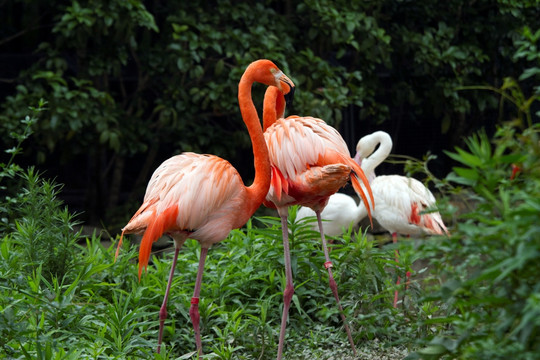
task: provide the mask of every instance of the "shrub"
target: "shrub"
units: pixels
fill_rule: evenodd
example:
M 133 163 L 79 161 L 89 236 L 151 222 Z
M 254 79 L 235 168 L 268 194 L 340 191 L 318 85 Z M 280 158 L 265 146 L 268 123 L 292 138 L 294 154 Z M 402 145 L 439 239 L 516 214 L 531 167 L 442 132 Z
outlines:
M 529 121 L 517 121 L 500 125 L 491 141 L 483 130 L 468 138 L 466 142 L 467 149 L 458 148 L 447 154 L 454 160 L 460 163 L 446 179 L 456 184 L 455 190 L 461 202 L 466 204 L 468 209 L 457 224 L 452 237 L 424 242 L 418 250 L 430 259 L 434 270 L 434 277 L 442 282 L 425 290 L 421 300 L 423 304 L 434 303 L 439 304 L 439 311 L 428 319 L 421 319 L 417 325 L 436 327 L 435 334 L 424 337 L 420 342 L 425 346 L 406 359 L 425 358 L 449 358 L 536 359 L 540 351 L 540 284 L 537 279 L 540 268 L 540 225 L 538 221 L 540 210 L 540 150 L 539 135 L 540 125 L 531 123 L 530 113 L 523 117 Z M 507 98 L 517 94 L 515 86 L 501 89 Z M 528 110 L 533 101 L 538 99 L 537 95 L 518 108 Z M 504 84 L 512 84 L 510 79 Z

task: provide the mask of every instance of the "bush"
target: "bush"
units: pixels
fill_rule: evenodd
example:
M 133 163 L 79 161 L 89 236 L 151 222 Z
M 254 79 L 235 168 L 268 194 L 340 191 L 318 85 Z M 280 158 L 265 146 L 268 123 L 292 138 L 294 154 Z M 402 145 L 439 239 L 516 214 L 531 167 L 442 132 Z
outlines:
M 540 352 L 540 284 L 537 279 L 540 268 L 540 225 L 538 221 L 540 210 L 540 147 L 539 138 L 540 124 L 534 124 L 529 121 L 516 121 L 499 126 L 491 141 L 483 130 L 466 140 L 467 149 L 458 148 L 447 154 L 462 165 L 453 169 L 446 179 L 458 185 L 453 189 L 459 200 L 468 209 L 457 224 L 451 238 L 425 241 L 418 250 L 429 259 L 433 269 L 433 276 L 442 283 L 426 288 L 421 299 L 423 304 L 436 303 L 439 309 L 433 317 L 419 320 L 418 326 L 429 326 L 436 329 L 434 334 L 425 337 L 419 342 L 425 346 L 406 359 L 470 358 L 515 359 L 537 359 Z M 527 104 L 539 99 L 535 94 Z M 520 106 L 520 111 L 530 107 Z M 532 119 L 528 115 L 522 119 Z M 507 99 L 512 97 L 506 92 Z

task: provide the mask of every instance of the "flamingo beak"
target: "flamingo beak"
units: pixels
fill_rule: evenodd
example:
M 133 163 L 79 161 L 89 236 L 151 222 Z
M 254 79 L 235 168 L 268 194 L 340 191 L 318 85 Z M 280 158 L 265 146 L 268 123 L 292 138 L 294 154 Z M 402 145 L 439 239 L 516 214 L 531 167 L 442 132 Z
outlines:
M 282 72 L 280 72 L 276 74 L 276 80 L 278 89 L 283 93 L 285 98 L 286 104 L 289 108 L 292 104 L 292 101 L 294 96 L 295 86 L 293 82 Z
M 280 71 L 275 75 L 276 77 L 276 81 L 278 89 L 285 94 L 286 93 L 290 92 L 295 86 L 293 82 L 282 72 Z M 287 89 L 287 86 L 283 87 L 282 82 L 286 84 L 286 86 L 287 84 L 289 89 Z

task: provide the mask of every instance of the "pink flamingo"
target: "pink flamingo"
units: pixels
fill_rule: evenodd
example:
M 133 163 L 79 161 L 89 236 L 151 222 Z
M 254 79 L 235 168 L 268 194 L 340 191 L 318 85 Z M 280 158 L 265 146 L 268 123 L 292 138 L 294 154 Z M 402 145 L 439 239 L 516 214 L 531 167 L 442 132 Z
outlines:
M 264 205 L 276 208 L 281 219 L 285 261 L 286 285 L 284 292 L 284 305 L 281 325 L 277 359 L 281 359 L 283 350 L 287 319 L 291 301 L 294 291 L 289 248 L 287 219 L 289 206 L 298 204 L 312 208 L 317 215 L 326 262 L 325 266 L 328 271 L 330 286 L 339 308 L 341 317 L 354 353 L 356 354 L 354 342 L 339 299 L 337 288 L 331 269 L 332 265 L 329 256 L 320 215 L 328 201 L 329 197 L 351 180 L 353 187 L 366 204 L 367 198 L 359 180 L 363 182 L 373 205 L 373 197 L 367 180 L 360 166 L 351 158 L 348 148 L 338 131 L 326 124 L 323 120 L 311 117 L 290 116 L 286 119 L 282 118 L 285 106 L 282 93 L 270 86 L 265 94 L 263 120 L 264 135 L 268 145 L 272 174 L 270 189 Z
M 201 245 L 200 259 L 193 296 L 189 313 L 194 327 L 198 356 L 203 355 L 199 324 L 200 317 L 198 307 L 204 265 L 208 250 L 213 244 L 225 239 L 231 230 L 243 226 L 262 203 L 268 191 L 271 173 L 268 152 L 260 122 L 251 97 L 252 83 L 257 82 L 282 88 L 283 84 L 293 87 L 291 80 L 269 60 L 259 60 L 250 64 L 245 71 L 239 83 L 238 97 L 241 113 L 248 130 L 253 145 L 255 176 L 252 186 L 246 187 L 236 169 L 228 162 L 216 156 L 185 153 L 172 157 L 160 165 L 153 174 L 147 188 L 143 204 L 123 229 L 118 248 L 120 248 L 124 234 L 144 234 L 141 242 L 139 254 L 139 279 L 143 269 L 147 267 L 153 242 L 166 233 L 174 239 L 175 251 L 164 299 L 159 314 L 160 323 L 157 352 L 160 353 L 164 324 L 167 314 L 166 306 L 179 251 L 187 238 L 196 239 Z

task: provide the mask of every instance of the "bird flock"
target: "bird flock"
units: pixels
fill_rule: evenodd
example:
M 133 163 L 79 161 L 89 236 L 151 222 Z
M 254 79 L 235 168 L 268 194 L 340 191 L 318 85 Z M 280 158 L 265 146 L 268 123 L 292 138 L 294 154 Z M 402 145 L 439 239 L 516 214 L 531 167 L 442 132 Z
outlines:
M 435 207 L 435 197 L 423 184 L 414 179 L 397 175 L 375 176 L 375 168 L 389 155 L 392 145 L 390 135 L 380 131 L 364 137 L 358 142 L 356 156 L 352 158 L 346 144 L 338 131 L 320 119 L 309 116 L 284 116 L 287 98 L 293 96 L 295 85 L 271 60 L 261 59 L 253 62 L 247 67 L 238 84 L 238 103 L 242 117 L 251 139 L 254 157 L 255 178 L 251 186 L 245 186 L 238 172 L 229 162 L 214 155 L 185 153 L 169 158 L 156 169 L 148 184 L 142 204 L 122 230 L 116 257 L 126 234 L 142 234 L 139 255 L 139 279 L 148 265 L 153 243 L 163 235 L 168 235 L 174 240 L 175 250 L 164 298 L 159 313 L 159 331 L 156 352 L 161 352 L 164 325 L 167 318 L 167 303 L 180 248 L 188 238 L 197 240 L 201 247 L 199 265 L 189 312 L 194 331 L 198 357 L 203 355 L 200 328 L 199 302 L 205 261 L 208 251 L 212 245 L 225 239 L 231 230 L 242 227 L 261 205 L 276 209 L 281 221 L 286 283 L 283 292 L 283 311 L 276 359 L 280 360 L 283 355 L 288 314 L 294 291 L 287 224 L 288 208 L 295 205 L 300 206 L 296 219 L 316 216 L 329 283 L 353 352 L 356 356 L 355 345 L 340 300 L 325 235 L 335 236 L 367 216 L 373 225 L 372 218 L 391 233 L 395 243 L 398 234 L 408 235 L 448 233 L 439 213 L 429 210 Z M 251 93 L 252 85 L 256 82 L 268 86 L 264 98 L 262 126 Z M 337 192 L 349 182 L 361 200 L 358 206 L 353 198 Z

